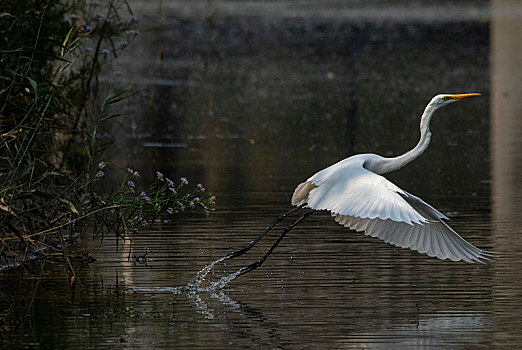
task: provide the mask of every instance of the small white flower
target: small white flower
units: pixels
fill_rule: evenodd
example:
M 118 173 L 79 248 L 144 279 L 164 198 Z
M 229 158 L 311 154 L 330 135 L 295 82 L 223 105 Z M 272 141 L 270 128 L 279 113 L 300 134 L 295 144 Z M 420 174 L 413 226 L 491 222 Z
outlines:
M 106 164 L 102 161 L 99 163 L 98 164 L 98 168 L 101 170 L 105 168 Z
M 180 179 L 183 184 L 187 185 L 188 184 L 188 180 L 184 177 L 183 177 Z
M 141 176 L 138 172 L 133 170 L 134 169 L 128 168 L 127 169 L 127 170 L 131 176 L 133 176 L 137 178 L 139 178 Z
M 174 212 L 173 208 L 169 207 L 168 207 L 166 211 L 167 211 L 168 214 L 172 215 Z
M 127 35 L 132 36 L 137 36 L 139 33 L 139 31 L 135 30 L 127 30 L 126 33 Z
M 157 179 L 161 181 L 164 181 L 164 176 L 161 172 L 157 171 L 156 170 Z
M 203 193 L 205 190 L 205 189 L 201 183 L 198 183 L 197 186 Z

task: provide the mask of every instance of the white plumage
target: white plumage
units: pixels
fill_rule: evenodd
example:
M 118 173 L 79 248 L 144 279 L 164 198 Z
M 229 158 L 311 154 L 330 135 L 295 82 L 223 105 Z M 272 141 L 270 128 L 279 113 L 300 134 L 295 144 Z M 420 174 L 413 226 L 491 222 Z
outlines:
M 416 147 L 403 155 L 393 158 L 387 158 L 372 154 L 361 154 L 350 157 L 319 171 L 297 187 L 292 198 L 292 205 L 307 207 L 316 210 L 328 210 L 339 224 L 400 247 L 412 249 L 440 259 L 449 259 L 454 261 L 481 262 L 488 259 L 489 253 L 475 247 L 459 235 L 444 222 L 447 217 L 421 199 L 403 190 L 379 174 L 398 169 L 420 156 L 428 146 L 431 136 L 429 124 L 434 111 L 446 104 L 480 94 L 444 94 L 435 96 L 427 106 L 422 116 L 420 125 L 421 137 Z

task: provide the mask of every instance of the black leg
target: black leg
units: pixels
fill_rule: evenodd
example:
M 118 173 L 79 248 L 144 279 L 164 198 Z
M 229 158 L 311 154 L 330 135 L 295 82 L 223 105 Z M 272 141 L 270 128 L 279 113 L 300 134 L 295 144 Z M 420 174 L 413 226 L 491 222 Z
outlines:
M 244 267 L 239 270 L 235 277 L 238 277 L 251 271 L 261 266 L 268 257 L 291 229 L 302 221 L 307 217 L 315 211 L 310 211 L 301 217 L 293 223 L 285 228 L 277 240 L 262 258 L 258 260 L 251 264 Z
M 226 260 L 240 256 L 248 251 L 264 237 L 269 231 L 286 217 L 291 214 L 304 207 L 307 204 L 305 203 L 287 212 L 282 214 L 276 218 L 274 222 L 267 227 L 258 237 L 251 241 L 248 245 L 241 249 L 233 252 L 227 255 L 220 260 L 222 261 Z

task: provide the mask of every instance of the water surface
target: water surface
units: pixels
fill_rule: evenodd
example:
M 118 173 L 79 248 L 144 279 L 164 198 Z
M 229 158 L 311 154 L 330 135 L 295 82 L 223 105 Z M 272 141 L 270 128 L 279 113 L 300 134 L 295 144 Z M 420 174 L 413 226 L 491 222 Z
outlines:
M 500 16 L 490 18 L 482 2 L 458 9 L 471 15 L 437 21 L 420 15 L 414 20 L 385 13 L 373 18 L 367 9 L 364 16 L 315 16 L 307 12 L 292 16 L 252 15 L 249 9 L 233 13 L 214 8 L 156 15 L 153 9 L 142 15 L 142 34 L 115 68 L 124 71 L 119 80 L 136 81 L 141 92 L 128 108 L 133 118 L 117 128 L 117 149 L 110 160 L 112 170 L 132 166 L 151 178 L 157 169 L 174 178 L 186 175 L 193 184 L 200 182 L 218 199 L 211 216 L 185 215 L 136 234 L 132 246 L 115 241 L 108 233 L 102 241 L 87 239 L 73 249 L 92 251 L 95 263 L 75 263 L 78 285 L 71 291 L 62 261 L 46 260 L 0 275 L 0 344 L 15 347 L 74 348 L 330 348 L 518 348 L 522 343 L 522 284 L 519 277 L 522 189 L 518 180 L 521 169 L 520 81 L 514 46 L 520 28 Z M 221 291 L 208 288 L 213 283 L 260 257 L 280 231 L 275 231 L 250 252 L 232 261 L 217 264 L 196 289 L 186 287 L 206 265 L 249 242 L 281 213 L 288 210 L 292 190 L 314 172 L 353 153 L 374 152 L 387 156 L 403 153 L 417 143 L 419 114 L 431 97 L 440 92 L 483 92 L 483 97 L 448 106 L 437 113 L 432 124 L 432 145 L 420 159 L 387 177 L 397 185 L 429 202 L 450 217 L 452 227 L 477 247 L 500 252 L 493 263 L 484 265 L 442 261 L 389 245 L 337 225 L 327 213 L 315 213 L 289 233 L 268 261 L 260 268 L 233 281 Z M 324 10 L 331 14 L 332 2 Z

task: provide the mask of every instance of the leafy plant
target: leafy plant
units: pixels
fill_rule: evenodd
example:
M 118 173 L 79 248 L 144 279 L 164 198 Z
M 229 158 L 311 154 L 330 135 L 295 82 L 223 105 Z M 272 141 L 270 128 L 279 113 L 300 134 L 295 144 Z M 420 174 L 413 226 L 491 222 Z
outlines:
M 123 116 L 114 111 L 120 102 L 133 95 L 132 87 L 108 87 L 100 82 L 101 70 L 118 56 L 138 33 L 134 28 L 137 20 L 126 0 L 95 1 L 20 0 L 1 4 L 0 20 L 0 259 L 24 261 L 29 254 L 36 254 L 44 248 L 62 251 L 68 260 L 64 237 L 71 237 L 92 227 L 97 234 L 110 231 L 126 238 L 143 224 L 150 224 L 162 216 L 169 217 L 177 211 L 193 207 L 207 213 L 214 198 L 203 198 L 202 186 L 188 191 L 184 181 L 177 185 L 162 176 L 136 195 L 134 182 L 138 177 L 136 172 L 128 173 L 119 189 L 109 194 L 97 193 L 96 189 L 105 172 L 105 163 L 99 162 L 108 143 L 99 138 L 108 120 Z

